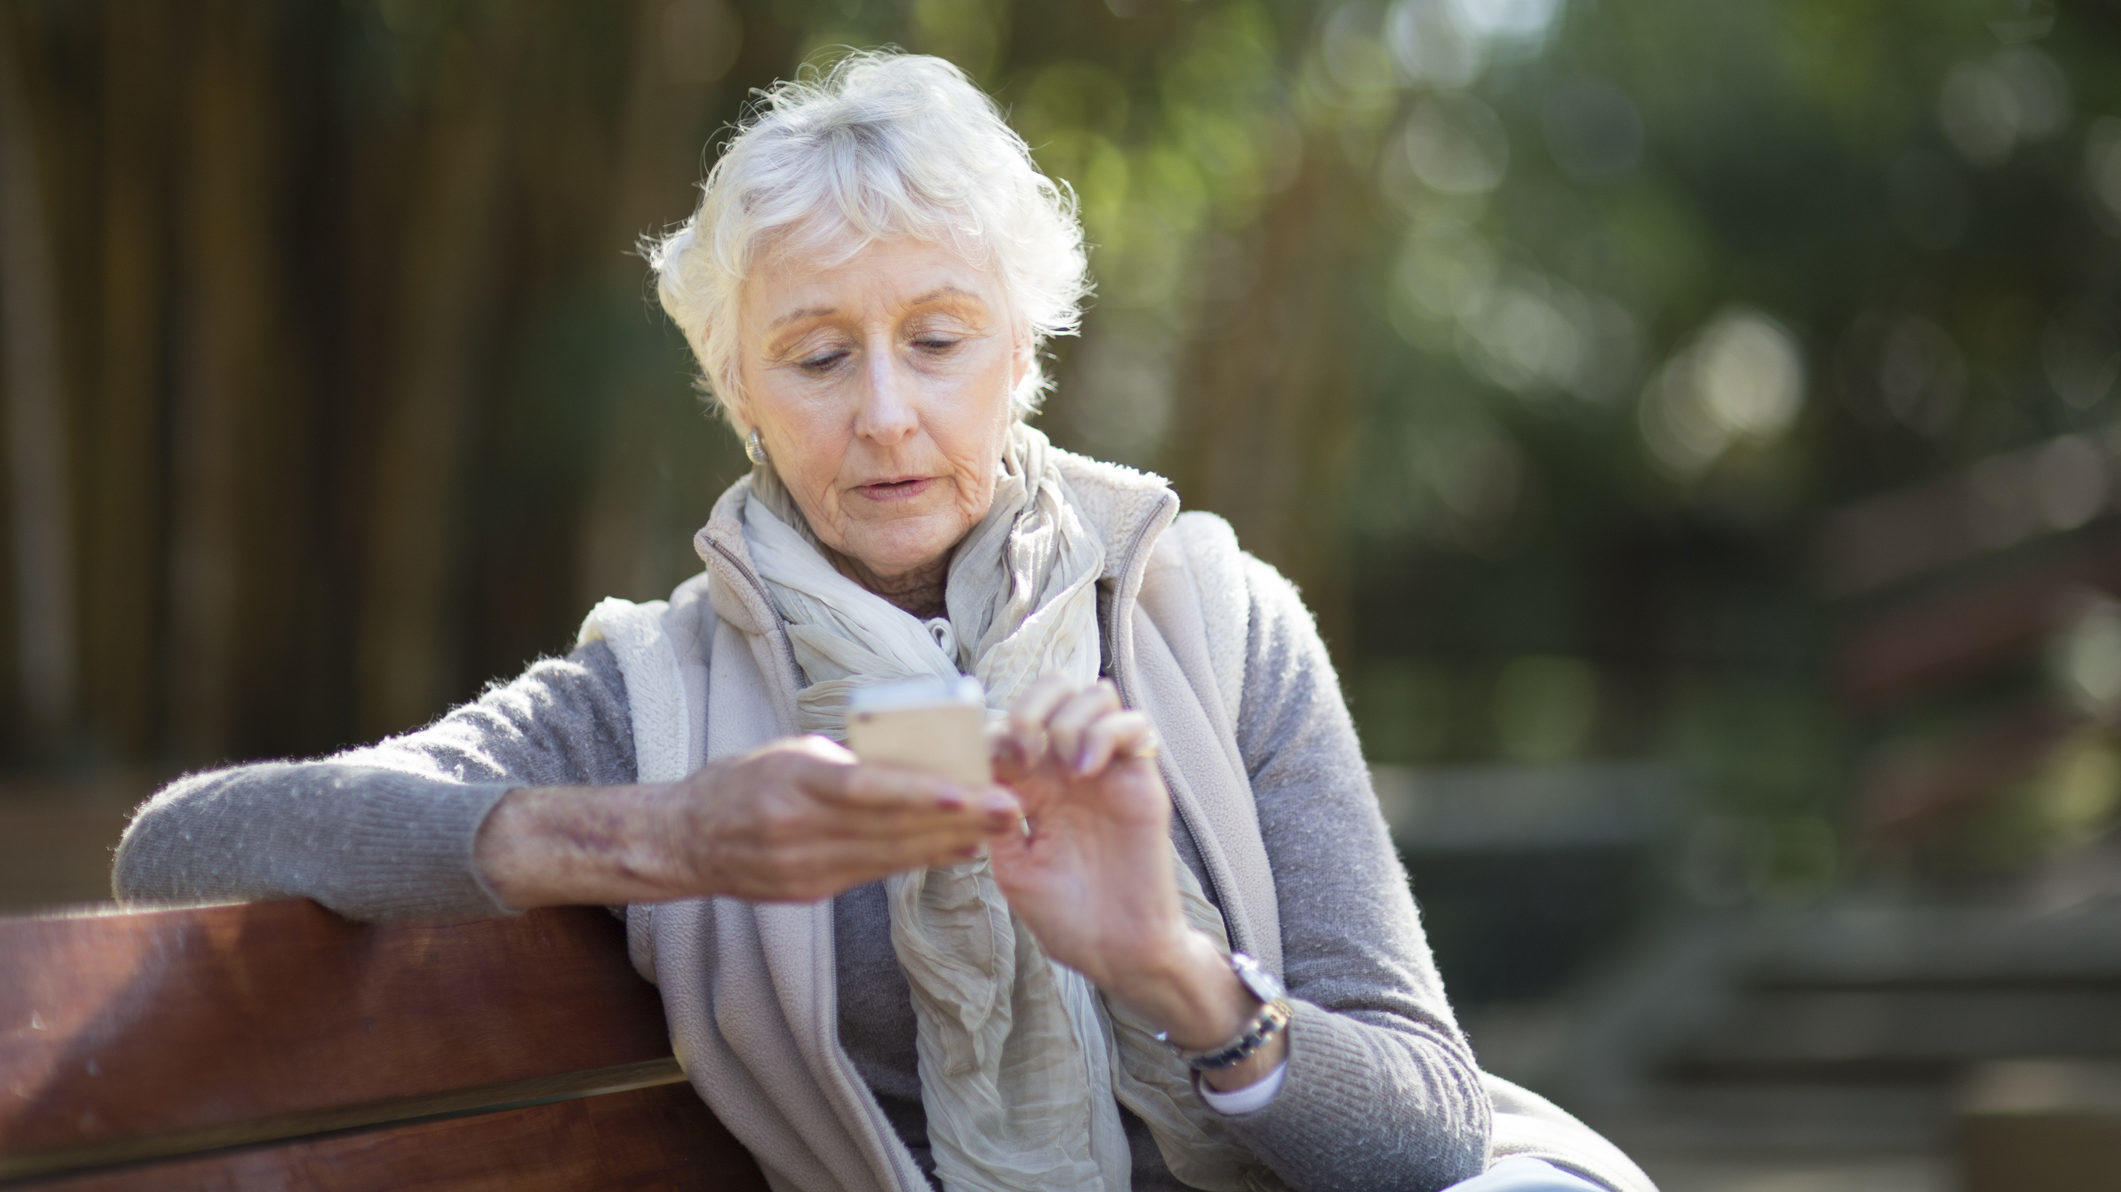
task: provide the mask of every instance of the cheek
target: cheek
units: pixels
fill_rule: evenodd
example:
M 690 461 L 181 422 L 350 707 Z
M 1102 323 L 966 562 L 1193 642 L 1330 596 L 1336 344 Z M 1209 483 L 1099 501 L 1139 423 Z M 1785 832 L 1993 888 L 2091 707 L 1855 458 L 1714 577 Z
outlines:
M 1001 457 L 1001 440 L 978 452 L 976 459 L 964 460 L 961 466 L 958 490 L 960 515 L 968 528 L 986 517 L 994 498 Z
M 798 430 L 795 439 L 797 446 L 797 468 L 800 474 L 790 486 L 792 491 L 799 486 L 810 506 L 829 517 L 838 508 L 840 493 L 838 483 L 847 454 L 846 444 L 832 441 L 822 434 L 807 434 Z
M 774 469 L 813 527 L 829 540 L 837 537 L 838 497 L 836 481 L 848 447 L 845 428 L 830 417 L 821 417 L 815 402 L 770 384 L 751 390 L 748 406 L 739 413 L 762 431 Z
M 967 474 L 960 482 L 958 488 L 959 499 L 958 503 L 961 519 L 969 526 L 983 519 L 992 502 L 994 489 L 992 472 Z

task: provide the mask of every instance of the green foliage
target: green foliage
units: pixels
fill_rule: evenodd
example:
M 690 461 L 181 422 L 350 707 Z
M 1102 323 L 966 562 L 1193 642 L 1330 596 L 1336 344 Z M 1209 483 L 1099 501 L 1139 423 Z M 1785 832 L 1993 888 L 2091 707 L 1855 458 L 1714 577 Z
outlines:
M 1977 690 L 1857 712 L 1834 688 L 1837 634 L 1937 576 L 1848 599 L 1821 570 L 1822 528 L 1855 502 L 1961 477 L 2059 436 L 2111 478 L 2121 378 L 2121 23 L 2103 7 L 2013 0 L 1796 0 L 1768 5 L 1659 0 L 1105 0 L 646 0 L 622 5 L 349 0 L 314 9 L 213 9 L 199 42 L 247 66 L 226 114 L 273 112 L 251 148 L 269 239 L 247 299 L 276 355 L 242 400 L 265 410 L 281 392 L 315 393 L 315 435 L 266 450 L 317 477 L 316 515 L 285 536 L 346 565 L 345 620 L 403 588 L 363 560 L 390 555 L 390 534 L 348 545 L 393 497 L 371 457 L 399 393 L 455 394 L 454 478 L 403 521 L 445 520 L 432 592 L 403 616 L 465 659 L 442 670 L 420 715 L 563 640 L 586 597 L 652 594 L 688 570 L 684 531 L 741 461 L 684 396 L 690 370 L 624 250 L 632 237 L 683 218 L 706 140 L 758 88 L 846 47 L 892 44 L 951 57 L 999 99 L 1041 163 L 1079 195 L 1099 291 L 1080 342 L 1059 345 L 1046 427 L 1063 443 L 1172 474 L 1186 498 L 1231 514 L 1247 544 L 1302 582 L 1336 653 L 1373 755 L 1404 762 L 1567 761 L 1657 754 L 1683 764 L 1704 811 L 1753 825 L 1732 835 L 1792 890 L 1844 869 L 1815 833 L 1846 821 L 1871 747 L 1940 734 L 2012 698 L 2068 698 L 2079 669 L 2024 666 Z M 97 73 L 122 9 L 20 5 L 44 83 L 59 217 L 76 247 L 93 241 L 108 196 L 155 195 L 139 235 L 164 250 L 138 282 L 177 303 L 228 266 L 193 252 L 216 190 L 183 188 L 221 144 L 202 118 L 172 119 L 170 157 L 86 150 L 114 111 L 220 113 L 183 40 L 152 39 L 168 75 L 133 94 Z M 189 308 L 148 329 L 172 344 L 149 397 L 182 419 L 210 361 Z M 258 646 L 260 686 L 344 672 L 388 618 L 355 645 L 305 629 L 306 654 Z M 178 746 L 172 754 L 318 748 L 354 734 L 336 703 L 300 727 Z M 1994 500 L 2047 510 L 2044 533 L 2092 533 L 2111 502 L 2051 486 Z M 2022 792 L 2010 813 L 2077 839 L 2109 813 L 2081 763 L 2060 821 Z M 436 262 L 452 262 L 448 335 L 414 349 Z M 1970 538 L 1962 568 L 2013 567 L 2009 551 Z M 82 268 L 70 310 L 100 310 L 97 268 Z M 83 377 L 118 350 L 79 329 Z M 490 203 L 463 199 L 475 170 L 499 172 Z M 111 692 L 168 685 L 113 668 Z

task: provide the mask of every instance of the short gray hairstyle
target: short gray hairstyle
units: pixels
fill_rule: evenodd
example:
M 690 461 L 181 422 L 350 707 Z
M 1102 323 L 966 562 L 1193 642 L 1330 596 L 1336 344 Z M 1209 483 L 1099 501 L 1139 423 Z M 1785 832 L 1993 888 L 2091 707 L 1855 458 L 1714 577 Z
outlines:
M 992 100 L 949 62 L 930 56 L 871 51 L 852 53 L 825 71 L 809 68 L 763 92 L 701 184 L 702 198 L 692 217 L 676 230 L 644 244 L 663 308 L 683 332 L 699 364 L 705 386 L 728 418 L 730 399 L 742 400 L 736 333 L 742 284 L 764 248 L 781 237 L 814 238 L 821 247 L 848 238 L 848 256 L 877 239 L 907 236 L 950 247 L 977 267 L 993 269 L 1002 284 L 1014 330 L 1029 337 L 1031 367 L 1011 397 L 1020 415 L 1034 411 L 1047 384 L 1037 353 L 1048 337 L 1075 333 L 1089 288 L 1082 231 L 1072 190 L 1042 173 Z

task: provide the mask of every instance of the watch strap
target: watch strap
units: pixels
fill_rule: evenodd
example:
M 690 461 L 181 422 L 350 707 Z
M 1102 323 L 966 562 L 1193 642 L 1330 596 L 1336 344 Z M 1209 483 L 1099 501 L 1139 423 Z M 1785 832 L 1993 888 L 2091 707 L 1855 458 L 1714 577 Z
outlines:
M 1259 1009 L 1230 1040 L 1216 1047 L 1198 1051 L 1182 1048 L 1169 1040 L 1166 1033 L 1159 1032 L 1157 1038 L 1168 1046 L 1195 1072 L 1225 1069 L 1241 1063 L 1259 1050 L 1274 1036 L 1287 1028 L 1292 1012 L 1281 983 L 1274 975 L 1248 956 L 1234 952 L 1227 957 L 1233 971 L 1247 991 L 1261 1003 Z
M 1191 1051 L 1165 1041 L 1192 1070 L 1199 1072 L 1227 1069 L 1243 1062 L 1262 1048 L 1267 1042 L 1287 1028 L 1293 1013 L 1286 999 L 1278 998 L 1261 1007 L 1257 1014 L 1242 1027 L 1236 1037 L 1219 1047 L 1203 1051 Z

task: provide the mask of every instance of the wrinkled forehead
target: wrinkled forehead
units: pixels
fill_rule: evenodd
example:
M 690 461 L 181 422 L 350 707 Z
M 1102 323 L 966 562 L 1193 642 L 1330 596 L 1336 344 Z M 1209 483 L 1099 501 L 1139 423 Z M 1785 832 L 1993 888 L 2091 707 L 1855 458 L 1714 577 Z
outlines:
M 742 288 L 747 328 L 755 329 L 793 309 L 853 301 L 905 304 L 933 300 L 938 294 L 980 305 L 989 317 L 1013 321 L 1003 281 L 991 260 L 973 259 L 954 243 L 910 234 L 880 235 L 855 228 L 846 221 L 825 217 L 802 222 L 768 236 L 756 247 Z

